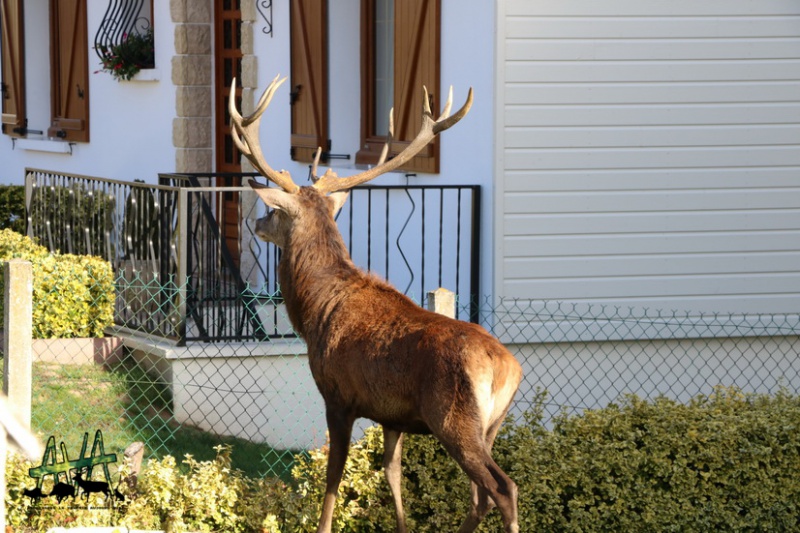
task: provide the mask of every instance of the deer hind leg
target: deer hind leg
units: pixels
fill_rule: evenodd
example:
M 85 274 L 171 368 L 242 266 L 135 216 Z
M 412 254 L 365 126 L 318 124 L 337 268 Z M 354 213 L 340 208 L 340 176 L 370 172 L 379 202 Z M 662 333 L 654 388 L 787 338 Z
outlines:
M 326 477 L 326 490 L 317 533 L 331 533 L 332 521 L 336 497 L 347 457 L 354 419 L 353 417 L 345 413 L 328 409 L 326 413 L 330 443 Z
M 473 532 L 484 516 L 493 507 L 492 502 L 497 506 L 502 516 L 506 533 L 518 533 L 517 502 L 517 486 L 495 462 L 491 456 L 491 446 L 500 423 L 494 423 L 486 433 L 476 427 L 471 431 L 462 427 L 460 432 L 439 438 L 447 450 L 465 472 L 472 482 L 472 504 L 470 512 L 458 531 L 464 533 Z
M 502 516 L 506 533 L 519 533 L 517 513 L 517 486 L 499 467 L 487 452 L 483 458 L 476 461 L 470 459 L 463 461 L 458 461 L 471 480 L 474 486 L 472 492 L 473 504 L 469 514 L 459 529 L 459 533 L 467 533 L 475 530 L 477 526 L 485 515 L 493 506 L 489 499 L 490 498 L 498 508 Z
M 471 507 L 469 513 L 459 528 L 458 533 L 469 533 L 475 530 L 487 513 L 495 506 L 493 501 L 489 496 L 489 492 L 478 486 L 475 482 L 471 482 Z
M 486 514 L 496 506 L 494 501 L 489 495 L 488 491 L 478 486 L 475 482 L 471 482 L 471 506 L 470 513 L 460 527 L 459 532 L 470 532 L 475 530 Z M 487 432 L 485 440 L 486 446 L 490 452 L 493 447 L 494 441 L 502 423 L 502 418 L 494 422 Z
M 384 457 L 383 461 L 384 471 L 394 502 L 396 511 L 397 529 L 398 533 L 407 533 L 404 511 L 402 503 L 401 488 L 402 470 L 401 466 L 403 434 L 398 431 L 389 429 L 383 426 L 384 444 Z

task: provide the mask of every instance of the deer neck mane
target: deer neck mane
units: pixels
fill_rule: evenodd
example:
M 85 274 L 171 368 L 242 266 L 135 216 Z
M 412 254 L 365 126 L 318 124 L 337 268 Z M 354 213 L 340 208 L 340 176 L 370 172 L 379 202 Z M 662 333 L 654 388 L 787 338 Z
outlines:
M 325 205 L 308 209 L 296 220 L 287 243 L 282 252 L 279 268 L 279 281 L 289 317 L 296 331 L 308 342 L 314 331 L 318 331 L 341 300 L 347 297 L 352 282 L 367 276 L 354 265 L 336 224 Z

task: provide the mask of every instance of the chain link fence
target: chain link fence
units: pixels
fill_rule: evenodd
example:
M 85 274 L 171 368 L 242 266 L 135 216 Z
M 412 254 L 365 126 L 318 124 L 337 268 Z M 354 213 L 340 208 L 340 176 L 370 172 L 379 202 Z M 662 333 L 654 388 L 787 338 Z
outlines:
M 196 458 L 212 457 L 215 444 L 232 444 L 234 465 L 252 475 L 287 476 L 295 453 L 325 444 L 324 410 L 308 368 L 303 341 L 293 336 L 280 301 L 264 296 L 255 304 L 261 320 L 272 320 L 286 335 L 257 342 L 187 342 L 183 347 L 173 340 L 108 324 L 104 339 L 37 339 L 34 344 L 33 427 L 44 439 L 52 435 L 76 455 L 85 433 L 103 432 L 106 452 L 120 453 L 132 441 L 144 441 L 149 456 L 193 454 Z M 800 388 L 800 321 L 797 316 L 697 315 L 578 304 L 484 298 L 480 303 L 482 322 L 517 356 L 526 373 L 512 410 L 517 414 L 528 408 L 539 390 L 547 390 L 549 412 L 602 407 L 628 393 L 651 398 L 662 394 L 683 401 L 721 385 L 738 387 L 747 392 L 773 393 L 782 388 L 796 394 Z M 157 285 L 155 280 L 118 272 L 114 289 L 118 298 L 125 295 L 147 308 L 166 304 L 162 291 L 179 292 L 182 287 L 171 284 Z
M 648 399 L 663 395 L 684 402 L 699 394 L 709 394 L 716 386 L 733 386 L 747 392 L 774 393 L 783 388 L 797 394 L 800 384 L 800 337 L 800 321 L 797 316 L 775 315 L 698 314 L 572 303 L 511 300 L 502 302 L 490 311 L 492 330 L 522 362 L 525 370 L 525 379 L 516 400 L 516 409 L 526 409 L 537 387 L 547 389 L 550 414 L 564 409 L 571 411 L 603 407 L 628 393 Z
M 106 452 L 119 453 L 134 441 L 144 441 L 149 456 L 212 458 L 215 444 L 233 445 L 233 465 L 253 476 L 287 476 L 295 454 L 326 444 L 324 409 L 307 365 L 305 344 L 292 331 L 275 278 L 278 250 L 255 239 L 251 228 L 265 208 L 241 182 L 247 175 L 161 175 L 158 186 L 30 169 L 26 171 L 28 230 L 44 248 L 24 245 L 34 264 L 34 319 L 47 322 L 33 331 L 50 332 L 34 342 L 32 425 L 44 440 L 52 436 L 76 456 L 87 434 L 103 431 Z M 683 401 L 719 386 L 735 386 L 746 392 L 773 393 L 783 388 L 794 394 L 800 389 L 800 317 L 779 315 L 697 314 L 560 302 L 529 301 L 463 297 L 457 313 L 461 319 L 478 321 L 499 338 L 522 363 L 525 375 L 511 411 L 517 415 L 529 408 L 540 390 L 547 390 L 546 414 L 602 407 L 628 393 L 648 398 L 664 395 Z M 385 277 L 421 302 L 425 291 L 445 286 L 461 294 L 477 294 L 480 189 L 476 187 L 375 188 L 356 190 L 337 221 L 355 262 Z M 73 267 L 53 267 L 51 250 L 101 257 L 74 261 Z M 12 258 L 11 235 L 0 233 L 0 260 Z M 238 228 L 233 234 L 220 231 L 232 224 Z M 370 423 L 362 420 L 353 437 Z

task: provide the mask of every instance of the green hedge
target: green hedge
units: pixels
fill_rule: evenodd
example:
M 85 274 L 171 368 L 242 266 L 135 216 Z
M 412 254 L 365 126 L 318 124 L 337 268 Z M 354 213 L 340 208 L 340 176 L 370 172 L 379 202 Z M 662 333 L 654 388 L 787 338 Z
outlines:
M 108 262 L 96 257 L 65 254 L 53 254 L 27 237 L 6 228 L 0 232 L 0 261 L 19 258 L 31 261 L 33 271 L 33 338 L 103 337 L 103 329 L 113 323 L 114 285 L 113 272 Z M 3 319 L 3 299 L 0 299 L 0 325 Z M 0 292 L 2 292 L 4 281 L 0 275 Z
M 21 234 L 25 234 L 26 226 L 25 187 L 16 185 L 0 186 L 0 229 L 11 229 Z
M 798 529 L 800 513 L 800 399 L 782 392 L 772 397 L 743 395 L 735 390 L 719 388 L 713 395 L 697 397 L 686 405 L 662 398 L 649 402 L 631 396 L 621 403 L 577 417 L 558 416 L 553 432 L 542 432 L 535 423 L 505 433 L 499 443 L 500 461 L 518 483 L 525 504 L 521 507 L 520 531 L 785 531 Z
M 720 389 L 709 396 L 700 396 L 685 405 L 663 398 L 648 402 L 631 396 L 617 405 L 575 416 L 559 415 L 550 432 L 541 425 L 542 396 L 522 420 L 505 426 L 495 446 L 495 458 L 519 485 L 520 530 L 557 532 L 788 531 L 800 529 L 800 399 L 786 393 L 747 396 L 731 389 Z M 230 468 L 230 449 L 221 448 L 215 461 L 199 462 L 189 457 L 179 466 L 172 457 L 150 461 L 142 473 L 136 496 L 113 517 L 116 524 L 139 528 L 167 528 L 172 531 L 293 532 L 315 531 L 324 485 L 326 448 L 298 457 L 291 485 L 275 479 L 253 480 Z M 432 437 L 408 436 L 404 452 L 404 500 L 410 529 L 419 532 L 455 531 L 468 510 L 468 480 Z M 394 531 L 393 506 L 380 466 L 382 459 L 381 430 L 372 427 L 351 449 L 335 513 L 335 531 Z M 25 468 L 18 460 L 7 467 L 9 486 L 6 498 L 9 523 L 55 525 L 53 516 L 68 517 L 72 525 L 88 524 L 92 515 L 76 511 L 36 511 L 21 494 L 25 481 L 18 471 Z M 485 532 L 502 530 L 498 512 L 493 511 L 479 530 Z
M 505 426 L 495 445 L 495 459 L 519 486 L 520 531 L 591 532 L 634 531 L 757 531 L 798 529 L 800 513 L 800 400 L 783 392 L 775 396 L 745 396 L 733 390 L 719 389 L 712 395 L 698 397 L 686 405 L 663 398 L 648 402 L 631 396 L 619 404 L 577 416 L 558 415 L 550 432 L 541 425 L 541 398 L 523 420 Z M 456 531 L 467 512 L 469 492 L 467 478 L 432 437 L 409 436 L 404 452 L 404 495 L 410 530 L 421 532 Z M 393 516 L 388 489 L 379 471 L 382 455 L 380 433 L 376 431 L 358 442 L 350 456 L 336 517 L 342 531 L 393 531 Z M 274 506 L 273 512 L 286 527 L 284 531 L 312 531 L 324 488 L 325 453 L 315 452 L 294 470 L 299 489 L 290 496 L 303 495 L 303 509 L 309 511 L 311 522 L 302 524 L 293 504 Z M 502 531 L 499 514 L 492 512 L 480 531 Z

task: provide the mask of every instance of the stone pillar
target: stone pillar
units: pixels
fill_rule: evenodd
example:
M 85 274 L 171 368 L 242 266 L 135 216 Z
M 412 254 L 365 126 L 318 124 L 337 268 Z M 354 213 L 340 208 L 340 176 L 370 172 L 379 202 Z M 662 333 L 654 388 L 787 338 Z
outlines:
M 241 106 L 243 115 L 249 115 L 254 111 L 255 103 L 261 95 L 257 87 L 258 73 L 255 52 L 254 34 L 257 16 L 256 2 L 241 2 L 241 16 L 242 20 L 241 29 L 242 79 L 236 82 L 242 85 Z M 249 254 L 243 254 L 241 258 L 241 272 L 249 272 L 249 277 L 244 281 L 256 286 L 260 283 L 258 269 L 254 267 L 259 258 Z M 259 201 L 255 193 L 249 192 L 241 196 L 243 214 L 247 213 L 250 220 L 251 227 L 254 227 L 257 212 L 256 205 Z M 256 238 L 251 232 L 243 231 L 241 235 L 243 249 L 249 249 L 252 245 L 250 241 Z M 242 172 L 254 172 L 255 170 L 247 158 L 241 157 Z
M 452 318 L 456 318 L 456 304 L 455 293 L 443 288 L 439 288 L 435 290 L 428 292 L 428 301 L 427 306 L 428 310 Z
M 8 401 L 12 412 L 25 428 L 30 428 L 31 414 L 32 347 L 32 266 L 30 262 L 18 259 L 13 259 L 3 263 L 3 273 L 5 282 L 4 319 L 5 334 L 3 340 L 4 367 L 3 376 L 3 391 L 8 397 Z
M 172 81 L 176 88 L 176 116 L 173 121 L 173 144 L 176 150 L 176 172 L 212 172 L 213 151 L 212 126 L 212 69 L 212 0 L 170 0 L 170 8 L 172 20 L 175 24 L 174 37 L 175 55 L 172 59 Z
M 241 2 L 241 16 L 242 20 L 241 31 L 242 71 L 242 79 L 237 81 L 242 85 L 242 115 L 249 115 L 254 111 L 255 103 L 261 95 L 256 93 L 258 76 L 257 61 L 255 54 L 254 33 L 257 15 L 255 2 Z M 246 158 L 241 158 L 242 172 L 255 172 L 254 168 Z

